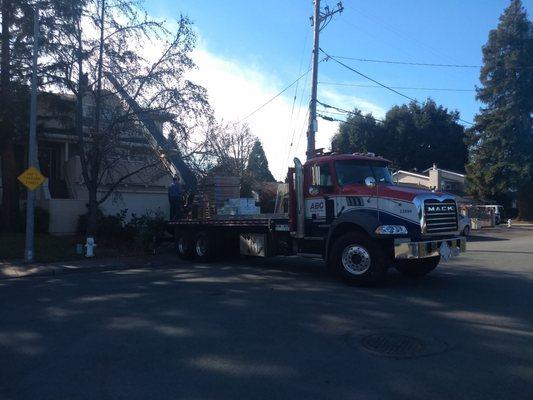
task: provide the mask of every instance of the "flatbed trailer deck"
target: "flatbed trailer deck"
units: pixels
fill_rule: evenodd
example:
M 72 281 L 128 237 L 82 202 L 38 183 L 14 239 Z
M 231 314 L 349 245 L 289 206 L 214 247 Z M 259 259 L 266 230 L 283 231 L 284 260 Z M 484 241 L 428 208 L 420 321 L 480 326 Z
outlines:
M 255 215 L 221 215 L 206 219 L 182 219 L 172 220 L 168 222 L 169 225 L 174 227 L 185 226 L 237 226 L 241 227 L 250 226 L 269 226 L 281 224 L 287 225 L 289 221 L 288 215 L 284 214 L 259 214 Z

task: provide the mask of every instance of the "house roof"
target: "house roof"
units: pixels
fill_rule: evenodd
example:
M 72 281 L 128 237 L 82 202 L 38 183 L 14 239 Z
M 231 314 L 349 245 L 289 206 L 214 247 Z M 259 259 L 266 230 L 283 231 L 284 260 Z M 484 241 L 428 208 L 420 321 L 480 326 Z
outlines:
M 425 179 L 429 179 L 429 176 L 425 175 L 424 175 L 417 173 L 412 172 L 403 170 L 399 170 L 399 171 L 393 173 L 393 177 L 394 176 L 400 173 Z
M 456 175 L 460 177 L 465 177 L 465 174 L 463 174 L 456 172 L 440 168 L 436 168 L 439 170 L 443 172 L 448 173 L 454 175 Z M 429 172 L 432 168 L 431 166 L 422 172 Z

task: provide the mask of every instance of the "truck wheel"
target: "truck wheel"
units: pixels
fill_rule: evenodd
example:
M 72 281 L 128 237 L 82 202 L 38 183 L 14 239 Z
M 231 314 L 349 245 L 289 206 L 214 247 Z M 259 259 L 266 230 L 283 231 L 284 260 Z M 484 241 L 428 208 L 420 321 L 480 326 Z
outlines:
M 371 285 L 376 283 L 383 279 L 386 273 L 386 268 L 384 260 L 383 251 L 368 237 L 360 233 L 348 233 L 336 239 L 333 245 L 329 259 L 329 266 L 335 271 L 344 279 L 351 283 L 358 285 Z
M 215 247 L 215 242 L 209 233 L 205 231 L 201 231 L 195 236 L 194 243 L 194 255 L 197 260 L 202 261 L 210 261 L 214 258 L 216 250 Z
M 192 240 L 190 232 L 184 231 L 177 231 L 176 234 L 175 240 L 178 257 L 184 260 L 190 260 L 194 257 L 193 246 Z
M 440 256 L 433 257 L 413 260 L 403 261 L 399 264 L 395 266 L 398 271 L 402 274 L 409 277 L 421 277 L 426 275 L 435 269 L 438 265 L 440 261 Z

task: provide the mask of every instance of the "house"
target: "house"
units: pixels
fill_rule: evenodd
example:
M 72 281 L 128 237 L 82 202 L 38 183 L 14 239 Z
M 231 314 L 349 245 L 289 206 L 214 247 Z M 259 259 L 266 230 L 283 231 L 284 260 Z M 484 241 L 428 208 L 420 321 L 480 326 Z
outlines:
M 37 206 L 47 209 L 50 214 L 49 233 L 54 234 L 71 234 L 75 232 L 79 216 L 87 212 L 88 193 L 84 185 L 78 146 L 78 140 L 73 127 L 75 108 L 75 97 L 66 95 L 53 93 L 40 93 L 38 103 L 37 131 L 38 147 L 38 159 L 41 172 L 48 180 L 36 191 Z M 159 210 L 168 215 L 169 209 L 167 194 L 167 187 L 171 181 L 171 176 L 153 150 L 149 141 L 141 127 L 137 126 L 130 133 L 119 138 L 113 168 L 108 171 L 102 180 L 99 196 L 104 195 L 117 178 L 144 168 L 121 182 L 113 193 L 100 207 L 104 214 L 115 214 L 124 209 L 128 209 L 128 214 L 134 213 L 138 215 L 144 214 L 148 210 Z M 27 138 L 23 138 L 16 146 L 16 156 L 18 173 L 22 173 L 27 167 Z M 84 126 L 94 106 L 91 102 L 92 97 L 88 95 L 84 109 Z M 21 205 L 25 200 L 25 190 L 21 190 Z
M 429 189 L 449 192 L 460 195 L 464 194 L 465 184 L 465 175 L 460 173 L 438 168 L 437 164 L 433 164 L 433 166 L 421 172 L 414 172 L 402 170 L 393 173 L 393 179 L 397 184 L 411 186 L 428 188 Z

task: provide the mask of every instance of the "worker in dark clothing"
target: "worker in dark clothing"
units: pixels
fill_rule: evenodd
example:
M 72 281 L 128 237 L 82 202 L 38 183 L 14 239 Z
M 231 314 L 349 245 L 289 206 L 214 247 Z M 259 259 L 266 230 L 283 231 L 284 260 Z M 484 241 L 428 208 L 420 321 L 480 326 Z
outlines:
M 173 182 L 169 185 L 168 192 L 169 201 L 170 209 L 170 219 L 173 220 L 179 219 L 181 217 L 182 199 L 182 192 L 181 185 L 179 181 L 177 176 L 173 177 Z

